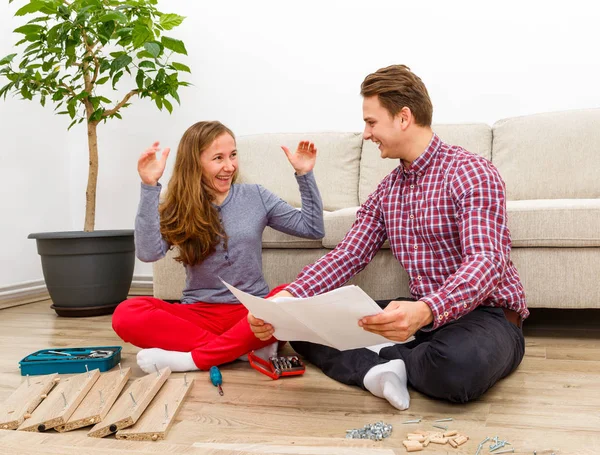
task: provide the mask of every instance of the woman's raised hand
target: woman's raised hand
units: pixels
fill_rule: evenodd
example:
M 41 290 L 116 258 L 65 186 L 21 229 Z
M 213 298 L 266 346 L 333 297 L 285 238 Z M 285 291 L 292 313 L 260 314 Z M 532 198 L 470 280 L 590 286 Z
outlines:
M 138 161 L 138 172 L 144 184 L 155 186 L 162 175 L 163 175 L 166 165 L 167 158 L 171 148 L 165 148 L 161 154 L 160 159 L 156 159 L 156 153 L 160 151 L 159 142 L 155 142 L 152 146 L 142 153 Z
M 316 161 L 317 149 L 313 143 L 309 141 L 301 141 L 298 145 L 298 147 L 295 153 L 291 153 L 289 149 L 285 146 L 281 146 L 291 164 L 295 170 L 297 175 L 303 175 L 309 172 L 314 168 Z

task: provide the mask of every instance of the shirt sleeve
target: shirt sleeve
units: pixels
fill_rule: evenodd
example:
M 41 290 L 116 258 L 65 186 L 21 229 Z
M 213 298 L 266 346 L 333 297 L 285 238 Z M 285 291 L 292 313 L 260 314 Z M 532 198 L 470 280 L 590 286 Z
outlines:
M 507 227 L 505 186 L 496 168 L 486 161 L 478 160 L 460 164 L 457 172 L 450 184 L 452 196 L 457 206 L 457 218 L 462 254 L 462 261 L 456 272 L 448 277 L 438 291 L 419 299 L 429 306 L 433 314 L 433 323 L 421 330 L 430 330 L 435 329 L 470 312 L 480 305 L 497 286 L 502 279 L 509 259 L 511 242 L 509 231 Z
M 164 257 L 169 248 L 169 244 L 162 236 L 160 231 L 159 202 L 161 187 L 160 183 L 155 186 L 148 185 L 141 183 L 141 195 L 135 222 L 134 238 L 135 242 L 136 255 L 142 262 L 153 262 Z
M 370 262 L 387 238 L 381 204 L 382 197 L 387 191 L 387 179 L 385 179 L 358 210 L 356 219 L 351 228 L 342 241 L 330 252 L 311 265 L 305 267 L 294 282 L 285 289 L 296 297 L 307 297 L 323 293 L 341 286 L 358 273 Z
M 277 230 L 288 234 L 306 238 L 317 239 L 323 238 L 325 234 L 323 215 L 323 203 L 312 171 L 301 176 L 295 175 L 299 186 L 301 197 L 301 210 L 295 208 L 262 186 L 258 185 L 259 192 L 267 214 L 267 225 Z

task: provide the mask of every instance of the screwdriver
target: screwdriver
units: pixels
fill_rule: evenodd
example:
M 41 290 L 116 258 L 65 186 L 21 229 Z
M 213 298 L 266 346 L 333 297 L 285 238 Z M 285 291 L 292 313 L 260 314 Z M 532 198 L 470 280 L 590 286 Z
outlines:
M 220 371 L 216 366 L 212 366 L 209 371 L 210 377 L 210 379 L 213 385 L 217 387 L 221 396 L 225 395 L 224 394 L 221 386 L 222 382 L 222 376 Z

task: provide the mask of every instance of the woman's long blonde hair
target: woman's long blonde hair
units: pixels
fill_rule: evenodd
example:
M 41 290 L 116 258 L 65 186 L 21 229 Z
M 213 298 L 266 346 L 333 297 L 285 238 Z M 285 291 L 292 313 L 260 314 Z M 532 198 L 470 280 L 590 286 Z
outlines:
M 201 153 L 205 150 L 221 135 L 228 134 L 235 138 L 231 130 L 218 121 L 195 123 L 184 133 L 178 147 L 173 173 L 169 183 L 165 198 L 159 206 L 161 234 L 171 245 L 179 247 L 179 255 L 174 259 L 188 265 L 197 265 L 214 252 L 222 239 L 227 240 L 227 236 L 219 219 L 219 215 L 212 203 L 215 199 L 213 188 L 206 180 L 200 159 Z M 237 170 L 232 181 L 236 182 Z

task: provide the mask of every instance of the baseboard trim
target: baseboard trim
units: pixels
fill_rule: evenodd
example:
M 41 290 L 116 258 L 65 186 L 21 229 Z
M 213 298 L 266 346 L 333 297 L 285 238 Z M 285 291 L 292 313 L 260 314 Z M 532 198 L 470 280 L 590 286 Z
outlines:
M 49 299 L 49 295 L 44 280 L 34 280 L 14 284 L 12 285 L 0 287 L 0 309 L 12 307 Z M 153 295 L 153 277 L 144 275 L 133 276 L 133 279 L 130 291 L 130 295 Z
M 47 289 L 43 280 L 34 280 L 19 283 L 12 285 L 0 287 L 0 309 L 7 308 L 49 299 L 49 295 Z

